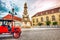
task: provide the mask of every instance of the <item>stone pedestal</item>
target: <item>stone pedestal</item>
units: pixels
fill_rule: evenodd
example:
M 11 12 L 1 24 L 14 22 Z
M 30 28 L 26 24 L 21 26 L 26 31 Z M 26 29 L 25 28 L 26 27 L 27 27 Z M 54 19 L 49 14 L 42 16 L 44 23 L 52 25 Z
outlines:
M 22 26 L 22 28 L 31 28 L 31 26 L 30 22 L 24 23 L 23 21 Z

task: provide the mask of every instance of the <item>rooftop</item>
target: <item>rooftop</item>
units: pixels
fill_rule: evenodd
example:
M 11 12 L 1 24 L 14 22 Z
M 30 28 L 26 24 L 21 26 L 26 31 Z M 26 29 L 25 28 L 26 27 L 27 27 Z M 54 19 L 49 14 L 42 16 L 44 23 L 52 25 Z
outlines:
M 8 20 L 6 19 L 12 20 L 12 15 L 10 14 L 7 15 L 2 18 L 6 20 Z M 18 17 L 16 17 L 18 16 L 13 16 L 13 20 L 21 21 L 23 19 Z
M 54 13 L 59 12 L 60 8 L 59 6 L 58 8 L 56 8 L 44 11 L 40 12 L 38 12 L 33 16 L 31 17 L 39 16 L 43 15 L 50 14 Z

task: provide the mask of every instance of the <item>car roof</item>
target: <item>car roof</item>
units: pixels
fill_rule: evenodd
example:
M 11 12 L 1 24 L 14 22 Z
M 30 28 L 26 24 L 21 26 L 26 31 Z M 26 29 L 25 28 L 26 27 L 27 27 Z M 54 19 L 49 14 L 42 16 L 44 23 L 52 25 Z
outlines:
M 14 20 L 6 20 L 0 19 L 0 21 L 5 21 L 12 22 Z

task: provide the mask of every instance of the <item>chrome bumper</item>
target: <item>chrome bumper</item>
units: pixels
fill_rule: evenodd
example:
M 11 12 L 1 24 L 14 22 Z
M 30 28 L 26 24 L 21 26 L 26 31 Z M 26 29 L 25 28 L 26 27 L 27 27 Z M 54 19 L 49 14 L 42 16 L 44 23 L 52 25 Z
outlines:
M 0 38 L 3 37 L 12 37 L 13 35 L 12 34 L 8 34 L 4 33 L 5 34 L 0 34 Z

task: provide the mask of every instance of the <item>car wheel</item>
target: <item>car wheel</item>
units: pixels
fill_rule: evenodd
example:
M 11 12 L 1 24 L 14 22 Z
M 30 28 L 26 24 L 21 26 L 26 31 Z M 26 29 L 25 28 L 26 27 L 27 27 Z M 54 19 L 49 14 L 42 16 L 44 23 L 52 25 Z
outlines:
M 18 33 L 14 33 L 13 36 L 15 38 L 19 38 L 20 37 L 20 33 L 16 32 Z

